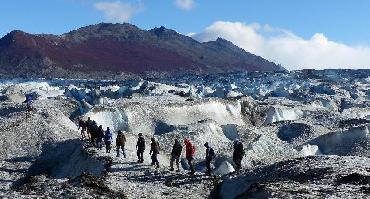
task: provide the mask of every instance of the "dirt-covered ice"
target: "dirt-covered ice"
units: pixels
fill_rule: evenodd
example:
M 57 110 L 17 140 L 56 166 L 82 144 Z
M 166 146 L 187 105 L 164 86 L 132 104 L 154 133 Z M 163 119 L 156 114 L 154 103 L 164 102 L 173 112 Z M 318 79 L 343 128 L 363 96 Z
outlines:
M 370 111 L 370 71 L 325 71 L 298 71 L 283 73 L 246 73 L 215 75 L 189 75 L 156 79 L 136 79 L 124 81 L 72 80 L 5 80 L 0 83 L 0 196 L 11 198 L 214 198 L 260 198 L 264 198 L 369 197 L 370 154 L 369 149 Z M 110 154 L 95 148 L 86 140 L 82 141 L 75 119 L 80 116 L 85 119 L 89 117 L 104 128 L 109 127 L 114 131 L 114 139 L 118 130 L 124 130 L 127 137 L 126 158 L 116 156 L 114 148 Z M 170 153 L 175 139 L 183 140 L 188 137 L 195 145 L 195 176 L 187 175 L 188 167 L 183 153 L 179 173 L 169 171 Z M 233 148 L 232 144 L 235 139 L 241 140 L 245 148 L 245 156 L 242 162 L 243 170 L 235 173 L 232 157 Z M 160 143 L 160 169 L 150 166 L 149 141 L 154 136 Z M 205 176 L 205 141 L 216 151 L 213 176 Z M 137 163 L 135 146 L 138 133 L 142 133 L 146 140 L 147 148 L 144 154 L 145 163 Z M 24 102 L 25 95 L 33 95 L 34 112 L 27 112 Z

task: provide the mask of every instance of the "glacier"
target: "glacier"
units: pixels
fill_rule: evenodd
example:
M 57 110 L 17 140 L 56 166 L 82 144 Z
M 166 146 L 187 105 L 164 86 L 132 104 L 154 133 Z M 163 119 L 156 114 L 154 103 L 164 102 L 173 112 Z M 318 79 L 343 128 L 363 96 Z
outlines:
M 370 70 L 304 70 L 297 71 L 273 73 L 263 72 L 203 75 L 191 74 L 157 78 L 139 78 L 123 80 L 49 79 L 28 79 L 0 80 L 0 134 L 2 141 L 0 145 L 1 170 L 0 196 L 21 198 L 58 197 L 106 198 L 118 197 L 141 198 L 246 198 L 261 197 L 265 198 L 300 197 L 306 198 L 325 197 L 341 198 L 344 191 L 346 197 L 368 197 L 370 169 L 369 135 L 370 127 Z M 124 131 L 127 138 L 126 150 L 127 158 L 115 157 L 115 149 L 109 154 L 95 148 L 89 142 L 81 140 L 76 119 L 89 117 L 104 128 L 111 127 L 115 139 L 118 130 Z M 181 173 L 168 172 L 171 149 L 175 139 L 184 140 L 189 137 L 196 149 L 194 162 L 196 170 L 196 176 L 186 175 L 188 167 L 183 154 L 180 165 Z M 143 134 L 149 147 L 149 139 L 155 137 L 160 145 L 160 169 L 150 167 L 149 149 L 144 152 L 144 164 L 136 163 L 136 140 L 139 133 Z M 234 139 L 240 139 L 246 148 L 241 171 L 235 171 L 232 156 Z M 212 165 L 214 169 L 213 176 L 205 176 L 205 141 L 216 151 L 216 157 Z M 26 95 L 32 95 L 35 111 L 27 113 L 24 102 Z

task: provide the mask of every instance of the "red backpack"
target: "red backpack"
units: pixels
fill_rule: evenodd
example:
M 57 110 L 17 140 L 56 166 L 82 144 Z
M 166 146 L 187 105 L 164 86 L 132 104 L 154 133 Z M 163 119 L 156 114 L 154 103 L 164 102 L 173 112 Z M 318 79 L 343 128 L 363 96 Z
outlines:
M 194 157 L 195 153 L 195 146 L 194 145 L 190 146 L 192 147 L 191 149 L 191 153 Z

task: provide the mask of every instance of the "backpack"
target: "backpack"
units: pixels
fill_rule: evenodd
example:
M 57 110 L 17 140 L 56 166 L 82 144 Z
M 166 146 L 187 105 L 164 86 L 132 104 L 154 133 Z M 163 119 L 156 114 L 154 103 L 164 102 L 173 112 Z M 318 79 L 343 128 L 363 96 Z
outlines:
M 235 152 L 240 156 L 244 156 L 245 154 L 243 145 L 240 141 L 235 147 Z
M 159 142 L 156 141 L 155 144 L 155 150 L 157 151 L 155 151 L 158 155 L 159 153 L 160 147 L 159 146 Z
M 241 152 L 241 153 L 244 157 L 245 154 L 244 147 L 242 143 L 240 143 L 240 147 L 239 145 Z
M 215 155 L 215 153 L 213 149 L 211 148 L 209 148 L 209 154 L 208 154 L 211 159 L 214 159 Z
M 83 120 L 79 120 L 79 127 L 84 127 L 85 126 L 85 122 Z
M 158 141 L 156 143 L 158 148 L 158 152 L 160 150 L 160 146 Z
M 175 144 L 173 147 L 171 154 L 172 155 L 180 156 L 182 151 L 182 147 L 181 144 Z
M 86 126 L 90 131 L 92 129 L 93 125 L 93 124 L 92 120 L 88 120 L 87 122 L 86 120 Z
M 137 146 L 140 148 L 145 148 L 145 139 L 143 137 L 139 137 L 138 139 Z
M 32 96 L 30 95 L 29 94 L 26 98 L 26 102 L 31 104 L 32 102 Z
M 112 133 L 109 131 L 107 131 L 104 138 L 105 138 L 105 141 L 112 141 Z
M 116 140 L 117 145 L 125 145 L 126 139 L 124 134 L 118 134 Z

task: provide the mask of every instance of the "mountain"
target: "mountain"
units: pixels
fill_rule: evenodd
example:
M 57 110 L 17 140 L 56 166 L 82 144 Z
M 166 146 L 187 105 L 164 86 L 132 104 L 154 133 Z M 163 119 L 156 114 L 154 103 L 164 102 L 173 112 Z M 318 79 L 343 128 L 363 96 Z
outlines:
M 246 71 L 281 71 L 285 69 L 260 57 L 247 52 L 228 41 L 220 38 L 215 41 L 201 43 L 187 36 L 182 35 L 173 30 L 162 27 L 149 30 L 143 30 L 129 23 L 119 24 L 102 23 L 84 27 L 59 36 L 43 34 L 31 34 L 20 31 L 13 31 L 0 39 L 0 74 L 7 77 L 69 77 L 108 76 L 114 74 L 139 74 L 151 72 L 210 73 L 216 73 Z

